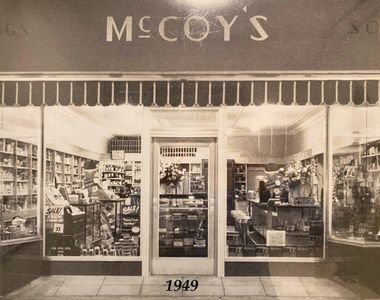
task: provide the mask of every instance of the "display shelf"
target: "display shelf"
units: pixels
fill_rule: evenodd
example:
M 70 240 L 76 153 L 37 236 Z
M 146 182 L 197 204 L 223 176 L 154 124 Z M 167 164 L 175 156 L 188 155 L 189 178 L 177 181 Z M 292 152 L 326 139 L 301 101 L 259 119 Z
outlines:
M 78 156 L 68 153 L 48 148 L 46 150 L 46 183 L 49 184 L 54 184 L 54 182 L 65 185 L 72 186 L 76 188 L 80 188 L 81 186 L 82 180 L 77 180 L 75 179 L 83 176 L 83 167 L 84 161 L 91 158 L 89 158 Z M 98 163 L 96 160 L 95 162 L 97 165 Z
M 235 193 L 246 193 L 247 191 L 247 165 L 245 164 L 234 164 L 234 189 Z
M 32 170 L 37 164 L 36 156 L 38 147 L 32 143 L 8 138 L 0 138 L 0 196 L 2 196 L 0 218 L 2 220 L 1 227 L 1 240 L 10 239 L 15 241 L 26 236 L 32 236 L 37 234 L 37 212 L 36 208 L 37 204 L 37 178 L 36 170 Z M 16 218 L 20 223 L 12 224 Z
M 20 217 L 28 219 L 29 218 L 36 218 L 37 216 L 37 209 L 35 208 L 31 208 L 33 209 L 25 209 L 17 210 L 9 212 L 6 211 L 2 213 L 3 222 L 11 221 L 14 217 Z

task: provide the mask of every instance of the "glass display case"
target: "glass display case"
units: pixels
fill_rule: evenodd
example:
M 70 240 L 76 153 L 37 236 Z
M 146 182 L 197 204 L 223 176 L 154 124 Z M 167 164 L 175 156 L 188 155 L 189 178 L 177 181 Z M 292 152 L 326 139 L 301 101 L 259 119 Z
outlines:
M 87 247 L 93 244 L 100 242 L 101 238 L 101 219 L 100 221 L 101 215 L 100 202 L 92 202 L 94 203 L 78 204 L 70 204 L 73 206 L 77 207 L 84 212 L 85 216 L 84 225 L 84 229 L 83 234 L 85 242 L 83 246 Z
M 37 220 L 38 174 L 38 163 L 37 152 L 38 148 L 35 144 L 15 139 L 7 138 L 0 138 L 0 182 L 1 210 L 0 216 L 1 222 L 0 227 L 1 241 L 18 239 L 37 235 Z
M 333 108 L 332 113 L 333 128 L 332 133 L 333 140 L 332 183 L 331 200 L 332 198 L 331 239 L 363 245 L 380 245 L 380 133 L 378 116 L 380 112 L 379 107 L 360 107 L 349 111 L 345 108 Z M 341 115 L 345 113 L 345 119 Z
M 208 226 L 208 207 L 207 194 L 196 194 L 192 196 L 183 195 L 161 195 L 159 203 L 159 257 L 207 257 L 208 250 L 207 246 Z

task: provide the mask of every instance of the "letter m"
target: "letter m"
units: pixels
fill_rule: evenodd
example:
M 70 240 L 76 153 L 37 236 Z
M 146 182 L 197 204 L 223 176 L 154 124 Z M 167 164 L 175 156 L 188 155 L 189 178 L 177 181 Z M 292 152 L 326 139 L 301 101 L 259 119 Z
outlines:
M 114 31 L 119 41 L 121 40 L 124 33 L 125 31 L 125 39 L 128 43 L 128 41 L 132 41 L 132 18 L 131 16 L 127 16 L 120 30 L 119 31 L 113 17 L 109 16 L 107 18 L 107 24 L 106 41 L 108 42 L 112 42 L 113 40 L 113 33 Z

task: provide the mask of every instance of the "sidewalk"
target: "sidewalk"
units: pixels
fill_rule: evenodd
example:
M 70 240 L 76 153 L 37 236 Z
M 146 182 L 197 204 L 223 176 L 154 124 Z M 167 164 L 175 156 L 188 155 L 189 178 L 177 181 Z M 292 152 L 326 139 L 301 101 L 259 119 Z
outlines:
M 312 299 L 316 300 L 329 299 L 363 299 L 369 295 L 376 299 L 376 295 L 367 291 L 365 296 L 357 294 L 329 279 L 310 277 L 230 277 L 222 278 L 203 276 L 186 277 L 182 276 L 157 276 L 147 277 L 115 276 L 48 276 L 39 278 L 22 288 L 7 295 L 4 299 L 41 299 L 45 300 L 56 299 L 95 299 L 99 300 L 108 299 L 153 299 L 158 297 L 174 299 L 178 297 L 193 297 L 210 300 L 219 299 L 271 300 L 276 299 Z M 199 282 L 199 287 L 194 291 L 167 291 L 166 281 L 171 279 L 192 280 L 196 278 Z

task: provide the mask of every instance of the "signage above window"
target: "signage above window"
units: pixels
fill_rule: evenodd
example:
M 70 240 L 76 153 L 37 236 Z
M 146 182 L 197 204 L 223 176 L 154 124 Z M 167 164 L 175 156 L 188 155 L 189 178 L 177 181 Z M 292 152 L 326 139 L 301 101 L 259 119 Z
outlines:
M 269 71 L 280 73 L 288 71 L 347 71 L 358 70 L 363 71 L 380 70 L 380 2 L 376 0 L 311 0 L 305 1 L 283 0 L 248 0 L 199 2 L 166 0 L 85 0 L 81 1 L 67 0 L 36 0 L 32 3 L 27 0 L 1 0 L 0 5 L 2 16 L 0 23 L 0 72 L 46 72 L 159 73 L 187 73 L 212 72 L 217 74 L 231 72 L 243 73 Z

